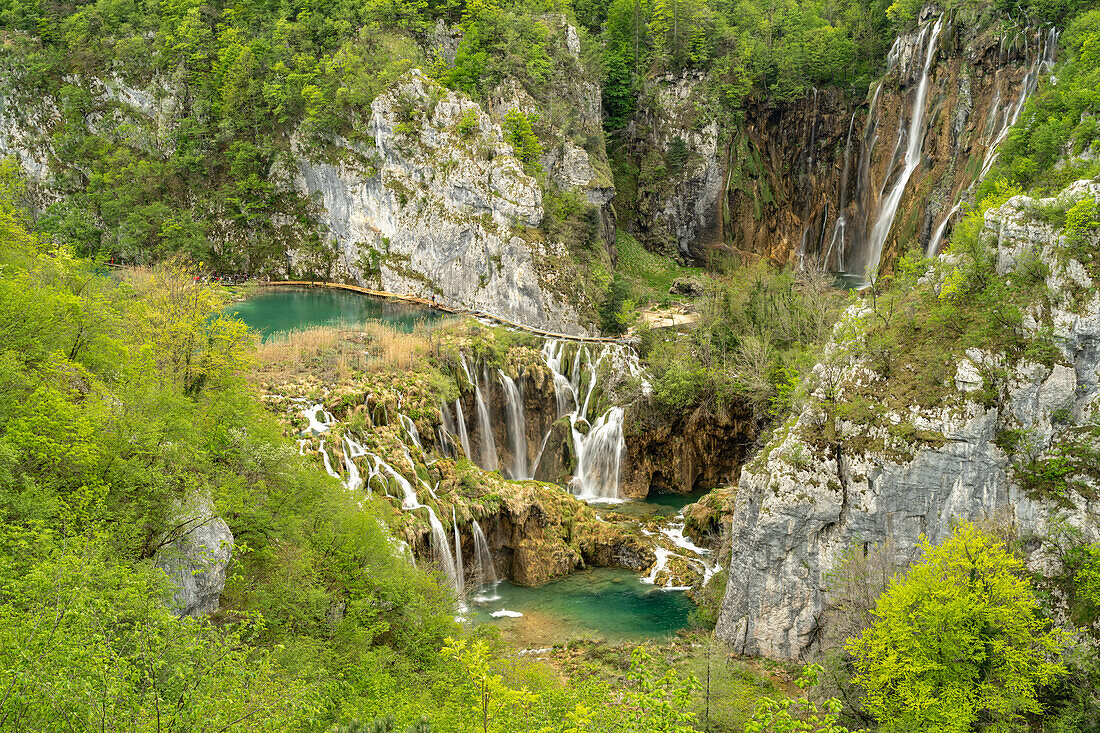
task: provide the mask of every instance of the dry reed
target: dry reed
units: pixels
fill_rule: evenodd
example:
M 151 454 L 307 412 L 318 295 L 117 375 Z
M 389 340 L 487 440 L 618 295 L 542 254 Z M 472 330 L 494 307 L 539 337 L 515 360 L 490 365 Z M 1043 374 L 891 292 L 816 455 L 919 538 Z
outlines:
M 353 329 L 324 326 L 277 335 L 265 342 L 257 344 L 253 378 L 271 383 L 287 381 L 308 372 L 329 380 L 340 380 L 358 372 L 372 373 L 387 370 L 409 370 L 428 354 L 430 347 L 429 328 L 419 323 L 412 333 L 403 332 L 391 325 L 381 322 L 368 321 Z

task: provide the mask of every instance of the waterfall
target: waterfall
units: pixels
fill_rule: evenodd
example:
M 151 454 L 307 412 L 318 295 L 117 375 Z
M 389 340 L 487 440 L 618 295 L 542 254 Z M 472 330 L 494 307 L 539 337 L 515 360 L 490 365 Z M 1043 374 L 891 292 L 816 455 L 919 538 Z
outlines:
M 852 133 L 854 128 L 855 112 L 853 112 L 851 118 L 846 140 L 844 156 L 844 164 L 840 181 L 838 195 L 839 206 L 838 215 L 833 232 L 833 236 L 828 249 L 821 258 L 820 263 L 821 267 L 825 268 L 829 267 L 829 260 L 834 250 L 838 252 L 838 258 L 842 256 L 845 245 L 847 221 L 848 190 L 851 162 L 850 152 Z M 843 269 L 839 262 L 837 269 Z
M 562 373 L 561 365 L 566 342 L 558 340 L 547 340 L 543 346 L 542 354 L 544 361 L 550 369 L 553 376 L 557 410 L 557 418 L 563 417 L 572 410 L 578 409 L 576 394 L 569 379 Z
M 475 580 L 476 585 L 481 591 L 476 599 L 482 602 L 496 600 L 500 597 L 492 592 L 498 582 L 490 550 L 485 536 L 478 522 L 475 520 L 472 525 L 472 532 L 474 540 Z
M 505 397 L 506 413 L 506 422 L 510 439 L 513 458 L 509 477 L 516 480 L 525 480 L 531 478 L 528 468 L 525 418 L 521 396 L 518 388 L 514 380 L 503 372 L 498 370 Z
M 619 485 L 621 464 L 625 449 L 623 430 L 624 411 L 618 407 L 612 407 L 594 420 L 589 417 L 601 367 L 606 362 L 611 362 L 612 368 L 636 376 L 642 375 L 635 353 L 626 347 L 616 344 L 605 344 L 594 362 L 588 349 L 584 344 L 577 347 L 568 379 L 562 371 L 564 359 L 564 343 L 560 341 L 549 341 L 544 344 L 543 357 L 553 375 L 559 413 L 569 417 L 573 447 L 577 463 L 570 489 L 580 498 L 587 500 L 619 500 Z M 545 438 L 535 463 L 540 462 L 545 443 Z M 584 394 L 583 403 L 578 398 L 583 388 Z
M 614 406 L 604 415 L 598 418 L 586 435 L 580 434 L 574 421 L 573 433 L 574 447 L 577 459 L 577 466 L 571 487 L 579 498 L 589 500 L 618 499 L 618 488 L 622 455 L 625 451 L 625 442 L 623 436 L 623 409 Z
M 349 435 L 345 435 L 344 438 L 346 448 L 344 454 L 344 463 L 348 478 L 345 485 L 349 491 L 357 491 L 362 485 L 362 481 L 360 473 L 354 459 L 361 456 L 365 455 L 366 452 L 362 445 L 357 442 Z
M 302 432 L 302 434 L 313 434 L 318 435 L 328 431 L 335 421 L 333 415 L 325 410 L 323 403 L 317 403 L 306 408 L 300 413 L 308 420 L 309 424 Z M 320 413 L 320 419 L 317 417 Z
M 1036 90 L 1041 75 L 1050 71 L 1053 66 L 1058 34 L 1053 25 L 1044 32 L 1040 29 L 1036 33 L 1037 52 L 1033 60 L 1027 61 L 1029 49 L 1025 32 L 1025 63 L 1028 67 L 1021 82 L 1019 93 L 1015 101 L 1001 109 L 1000 71 L 996 83 L 995 94 L 987 120 L 987 129 L 983 136 L 988 145 L 980 173 L 958 199 L 934 231 L 925 249 L 925 257 L 932 257 L 938 254 L 943 237 L 953 217 L 959 210 L 976 183 L 984 179 L 996 161 L 1002 144 L 1018 120 L 1028 98 Z
M 460 442 L 465 456 L 469 460 L 473 460 L 464 416 L 460 399 L 455 399 L 456 420 Z
M 456 594 L 461 595 L 464 590 L 464 583 L 465 579 L 461 538 L 457 522 L 457 513 L 454 505 L 452 505 L 452 517 L 455 551 L 454 557 L 455 579 L 454 586 L 455 584 Z
M 427 511 L 432 533 L 432 549 L 440 568 L 447 578 L 452 589 L 456 595 L 461 594 L 461 582 L 458 578 L 455 563 L 447 536 L 443 526 L 431 506 L 422 505 Z
M 414 488 L 408 480 L 391 466 L 379 457 L 373 456 L 383 469 L 391 475 L 397 483 L 403 494 L 402 507 L 405 510 L 411 510 L 421 507 Z
M 1026 62 L 1029 49 L 1025 33 L 1025 62 L 1028 68 L 1021 82 L 1020 91 L 1015 102 L 1006 107 L 999 127 L 987 151 L 980 174 L 976 180 L 984 178 L 998 157 L 1000 145 L 1007 137 L 1011 128 L 1017 121 L 1028 98 L 1034 91 L 1042 74 L 1049 71 L 1053 66 L 1058 34 L 1053 25 L 1044 33 L 1041 29 L 1036 32 L 1037 53 L 1031 63 Z M 998 101 L 1000 91 L 998 86 Z
M 491 420 L 487 405 L 483 397 L 475 371 L 475 377 L 474 381 L 479 430 L 481 441 L 481 467 L 488 471 L 496 471 L 499 467 L 496 447 Z
M 325 447 L 325 440 L 320 441 L 318 450 L 322 456 L 325 470 L 331 476 L 340 480 L 339 474 L 334 471 L 331 462 L 329 454 Z
M 866 257 L 862 265 L 862 274 L 869 278 L 875 274 L 878 268 L 884 244 L 892 227 L 897 210 L 909 179 L 920 163 L 924 137 L 924 114 L 927 101 L 931 67 L 937 48 L 937 42 L 944 21 L 941 16 L 935 21 L 928 40 L 923 69 L 914 100 L 912 113 L 907 133 L 903 168 L 889 193 L 881 202 L 878 216 L 871 231 Z M 925 43 L 926 27 L 921 34 L 921 45 Z
M 938 252 L 939 246 L 948 225 L 954 215 L 961 207 L 961 200 L 955 203 L 941 223 L 937 227 L 931 236 L 925 252 L 925 257 L 934 257 Z
M 437 436 L 442 454 L 447 457 L 454 457 L 454 446 L 452 436 L 456 435 L 456 427 L 448 405 L 445 401 L 440 403 L 440 425 L 436 427 Z
M 423 453 L 423 447 L 415 424 L 410 418 L 403 414 L 398 413 L 399 420 L 403 428 L 412 440 L 414 445 Z

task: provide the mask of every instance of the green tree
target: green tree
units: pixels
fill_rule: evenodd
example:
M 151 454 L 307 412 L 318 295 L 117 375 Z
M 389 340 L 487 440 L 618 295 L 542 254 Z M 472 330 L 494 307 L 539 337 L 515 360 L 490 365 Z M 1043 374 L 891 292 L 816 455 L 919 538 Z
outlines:
M 1058 679 L 1066 670 L 1055 660 L 1065 645 L 1064 635 L 1043 618 L 1033 589 L 1024 576 L 1025 567 L 996 540 L 982 533 L 978 527 L 967 522 L 937 547 L 924 542 L 924 560 L 911 568 L 906 576 L 895 581 L 875 606 L 873 626 L 848 644 L 857 672 L 855 680 L 866 691 L 865 706 L 886 731 L 1006 731 L 1020 729 L 1024 714 L 1041 712 L 1037 697 L 1039 688 Z

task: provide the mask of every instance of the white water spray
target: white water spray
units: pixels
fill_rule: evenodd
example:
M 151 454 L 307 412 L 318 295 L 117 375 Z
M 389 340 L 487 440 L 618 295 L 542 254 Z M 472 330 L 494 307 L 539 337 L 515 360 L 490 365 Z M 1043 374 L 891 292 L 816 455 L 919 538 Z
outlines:
M 528 468 L 525 418 L 521 396 L 518 388 L 514 380 L 503 372 L 498 370 L 499 375 L 505 398 L 506 416 L 506 424 L 510 440 L 512 453 L 512 465 L 510 471 L 510 478 L 517 480 L 526 480 L 532 478 Z
M 920 81 L 917 89 L 907 133 L 903 168 L 890 191 L 880 204 L 879 213 L 871 232 L 862 274 L 871 278 L 876 272 L 880 262 L 883 246 L 893 224 L 897 210 L 910 178 L 920 163 L 924 137 L 924 114 L 927 101 L 931 67 L 937 48 L 937 41 L 943 25 L 943 18 L 939 17 L 933 24 L 928 42 Z M 922 45 L 927 27 L 921 34 Z

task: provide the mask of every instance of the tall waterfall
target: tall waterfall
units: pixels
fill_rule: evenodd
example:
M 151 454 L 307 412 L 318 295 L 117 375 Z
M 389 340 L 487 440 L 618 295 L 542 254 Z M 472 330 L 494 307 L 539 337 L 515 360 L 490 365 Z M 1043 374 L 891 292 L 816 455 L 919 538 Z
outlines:
M 875 275 L 880 262 L 883 246 L 893 224 L 897 210 L 911 176 L 921 162 L 925 126 L 924 115 L 927 100 L 931 66 L 938 46 L 937 41 L 943 25 L 943 18 L 939 17 L 932 25 L 930 37 L 926 40 L 928 28 L 922 29 L 920 45 L 926 47 L 925 58 L 920 80 L 915 96 L 907 132 L 899 125 L 899 148 L 904 135 L 906 144 L 903 168 L 890 191 L 880 203 L 878 214 L 870 233 L 861 274 L 869 278 Z
M 1018 120 L 1028 98 L 1037 88 L 1040 77 L 1053 68 L 1058 36 L 1057 30 L 1052 26 L 1045 30 L 1035 30 L 1035 55 L 1027 64 L 1028 68 L 1020 84 L 1020 90 L 1014 102 L 1002 108 L 1000 104 L 1003 69 L 997 71 L 995 77 L 995 94 L 986 125 L 985 141 L 987 147 L 981 171 L 972 184 L 964 191 L 933 232 L 925 249 L 925 256 L 930 257 L 937 255 L 947 229 L 952 219 L 962 206 L 964 199 L 978 182 L 984 178 L 997 160 L 1001 145 L 1007 137 L 1012 127 Z M 1025 60 L 1031 55 L 1030 33 L 1024 30 L 1025 48 Z
M 513 459 L 510 471 L 510 478 L 518 480 L 526 480 L 532 477 L 528 469 L 526 432 L 525 419 L 521 395 L 515 381 L 501 370 L 498 370 L 505 398 L 506 416 L 506 422 L 510 440 Z

